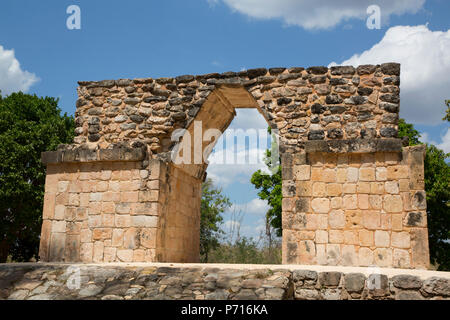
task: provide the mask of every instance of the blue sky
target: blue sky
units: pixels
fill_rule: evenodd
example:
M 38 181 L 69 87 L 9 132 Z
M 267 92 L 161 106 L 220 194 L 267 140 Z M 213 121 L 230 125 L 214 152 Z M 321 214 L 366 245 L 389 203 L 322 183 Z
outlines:
M 20 90 L 39 95 L 59 97 L 62 111 L 74 114 L 77 81 L 143 77 L 155 77 L 230 71 L 259 67 L 328 65 L 333 62 L 355 64 L 397 61 L 402 63 L 402 94 L 401 115 L 423 133 L 425 141 L 436 143 L 450 153 L 450 132 L 447 124 L 441 121 L 445 108 L 442 100 L 450 97 L 450 40 L 449 22 L 450 0 L 403 0 L 391 1 L 341 0 L 205 0 L 177 1 L 59 0 L 36 1 L 32 0 L 3 0 L 0 7 L 0 89 L 4 94 Z M 237 207 L 245 212 L 242 229 L 245 235 L 256 235 L 261 229 L 265 211 L 264 203 L 257 201 L 256 191 L 248 182 L 254 167 L 226 169 L 212 166 L 209 171 Z M 264 119 L 254 110 L 239 111 L 231 128 L 265 128 Z M 366 8 L 371 4 L 378 4 L 381 10 L 382 22 L 381 29 L 368 30 Z M 81 8 L 81 30 L 66 29 L 67 7 L 75 4 Z

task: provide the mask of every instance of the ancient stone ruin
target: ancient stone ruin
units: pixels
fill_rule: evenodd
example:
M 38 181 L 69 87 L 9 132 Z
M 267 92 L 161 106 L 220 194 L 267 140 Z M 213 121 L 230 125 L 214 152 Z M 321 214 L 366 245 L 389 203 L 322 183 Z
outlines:
M 253 69 L 236 73 L 179 76 L 175 78 L 110 80 L 97 82 L 79 82 L 76 116 L 76 136 L 74 144 L 61 146 L 57 151 L 44 153 L 41 158 L 47 166 L 47 172 L 40 254 L 42 261 L 74 262 L 197 262 L 199 258 L 199 237 L 201 184 L 206 175 L 207 164 L 204 159 L 187 163 L 173 160 L 179 145 L 173 138 L 174 132 L 182 132 L 179 142 L 193 136 L 196 125 L 203 133 L 210 129 L 225 130 L 233 119 L 236 108 L 257 108 L 271 128 L 278 131 L 282 167 L 283 187 L 282 219 L 283 229 L 283 263 L 411 268 L 428 268 L 429 262 L 426 205 L 424 186 L 424 147 L 404 147 L 398 137 L 400 64 L 388 63 L 380 65 L 330 67 Z M 192 143 L 192 156 L 198 146 L 207 156 L 212 137 Z M 183 149 L 183 156 L 190 153 Z

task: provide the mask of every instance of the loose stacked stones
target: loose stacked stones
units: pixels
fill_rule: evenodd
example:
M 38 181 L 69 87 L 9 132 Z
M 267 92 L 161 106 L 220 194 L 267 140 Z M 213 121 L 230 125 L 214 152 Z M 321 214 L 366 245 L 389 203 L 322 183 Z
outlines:
M 331 140 L 352 139 L 395 138 L 397 134 L 399 103 L 400 65 L 393 63 L 378 65 L 364 65 L 356 68 L 349 66 L 296 68 L 262 68 L 236 72 L 215 73 L 195 76 L 187 75 L 174 78 L 109 80 L 96 82 L 79 82 L 76 118 L 76 145 L 86 145 L 90 148 L 107 148 L 112 144 L 127 142 L 131 145 L 148 145 L 152 153 L 167 152 L 173 145 L 170 138 L 172 132 L 178 128 L 187 128 L 191 123 L 211 92 L 221 86 L 243 86 L 251 93 L 271 127 L 279 130 L 281 144 L 286 151 L 298 151 L 303 149 L 304 142 L 308 140 Z

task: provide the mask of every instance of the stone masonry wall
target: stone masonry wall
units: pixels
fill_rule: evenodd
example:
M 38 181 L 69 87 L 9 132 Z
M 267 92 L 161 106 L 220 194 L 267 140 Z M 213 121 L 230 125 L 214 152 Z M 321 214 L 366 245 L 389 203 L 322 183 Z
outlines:
M 198 262 L 200 257 L 200 214 L 201 192 L 201 185 L 202 181 L 187 174 L 177 167 L 171 165 L 167 168 L 168 174 L 160 180 L 163 185 L 160 192 L 166 193 L 165 211 L 160 213 L 160 245 L 158 245 L 158 261 Z
M 143 161 L 110 161 L 82 162 L 88 160 L 82 157 L 79 162 L 66 162 L 48 165 L 47 170 L 42 232 L 41 236 L 40 257 L 42 261 L 89 262 L 149 262 L 162 261 L 197 262 L 199 255 L 199 224 L 201 181 L 185 174 L 181 170 L 159 160 L 151 160 L 147 166 L 143 167 Z M 118 157 L 116 149 L 108 160 Z
M 424 151 L 419 148 L 402 148 L 402 141 L 397 138 L 399 105 L 400 65 L 394 62 L 378 65 L 365 65 L 357 67 L 263 68 L 198 76 L 186 75 L 173 78 L 108 80 L 96 82 L 79 82 L 76 116 L 76 137 L 73 145 L 61 145 L 57 151 L 44 153 L 43 162 L 48 165 L 40 255 L 43 261 L 90 262 L 126 261 L 195 262 L 199 259 L 199 228 L 201 185 L 206 176 L 207 159 L 196 162 L 194 157 L 180 163 L 172 160 L 180 145 L 171 135 L 178 129 L 185 129 L 180 141 L 184 142 L 194 135 L 190 151 L 195 151 L 197 141 L 203 152 L 210 142 L 194 136 L 197 123 L 204 131 L 211 129 L 226 130 L 236 113 L 234 108 L 257 108 L 278 135 L 283 174 L 283 262 L 288 263 L 365 266 L 373 264 L 386 267 L 427 268 L 429 262 L 423 170 Z
M 296 158 L 291 167 L 286 162 L 283 171 L 283 262 L 290 264 L 306 264 L 391 267 L 406 268 L 429 268 L 427 221 L 423 174 L 423 157 L 425 150 L 423 146 L 403 148 L 403 153 L 394 152 L 384 153 L 310 153 Z
M 402 270 L 369 270 L 362 268 L 315 267 L 303 268 L 276 266 L 203 265 L 169 265 L 148 263 L 144 265 L 134 264 L 87 265 L 33 264 L 0 265 L 0 299 L 19 300 L 126 300 L 141 299 L 148 300 L 177 299 L 214 300 L 224 299 L 235 300 L 372 300 L 450 300 L 450 276 L 448 272 L 434 272 L 428 271 L 412 274 L 411 269 L 406 273 Z
M 131 146 L 140 145 L 147 145 L 153 154 L 168 152 L 173 145 L 170 136 L 176 128 L 188 128 L 205 102 L 216 89 L 234 87 L 242 87 L 252 95 L 248 100 L 239 104 L 225 93 L 224 100 L 233 107 L 258 108 L 273 129 L 279 129 L 281 146 L 288 151 L 298 151 L 303 149 L 305 140 L 325 140 L 389 138 L 396 138 L 399 107 L 400 64 L 387 63 L 380 65 L 364 65 L 357 68 L 349 66 L 342 67 L 278 68 L 266 69 L 262 68 L 236 72 L 216 73 L 196 76 L 186 75 L 174 78 L 144 79 L 129 79 L 79 82 L 76 118 L 76 133 L 75 146 L 104 149 L 114 144 L 128 142 Z
M 43 230 L 41 238 L 40 255 L 41 259 L 52 261 L 110 262 L 117 261 L 155 261 L 155 251 L 156 247 L 155 238 L 157 232 L 159 204 L 158 199 L 158 176 L 152 176 L 152 170 L 142 170 L 140 162 L 101 162 L 97 163 L 66 164 L 57 166 L 49 165 L 47 169 Z

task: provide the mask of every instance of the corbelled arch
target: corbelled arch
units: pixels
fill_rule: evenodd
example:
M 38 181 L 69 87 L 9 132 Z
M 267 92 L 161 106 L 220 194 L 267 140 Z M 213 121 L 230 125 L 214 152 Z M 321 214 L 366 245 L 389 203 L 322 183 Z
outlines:
M 206 128 L 225 129 L 234 117 L 234 108 L 258 108 L 270 126 L 278 131 L 282 164 L 283 194 L 283 262 L 292 264 L 369 265 L 412 268 L 425 268 L 428 264 L 426 208 L 423 180 L 423 148 L 402 148 L 402 142 L 397 138 L 399 103 L 400 66 L 392 62 L 380 65 L 366 65 L 357 67 L 266 68 L 195 76 L 187 75 L 174 78 L 109 80 L 97 82 L 79 82 L 76 118 L 76 136 L 74 144 L 60 147 L 58 151 L 43 153 L 43 160 L 47 165 L 47 178 L 40 252 L 41 260 L 97 262 L 124 261 L 160 261 L 183 262 L 197 261 L 201 189 L 206 164 L 175 164 L 171 156 L 176 145 L 175 132 L 193 132 L 197 120 Z
M 190 238 L 194 240 L 193 245 L 187 250 L 183 249 L 183 254 L 196 254 L 180 261 L 196 261 L 199 256 L 200 212 L 197 207 L 191 210 L 179 206 L 179 197 L 187 190 L 195 189 L 187 201 L 200 204 L 201 195 L 198 191 L 206 177 L 206 171 L 209 164 L 207 160 L 214 146 L 236 116 L 236 108 L 260 108 L 254 97 L 241 84 L 220 84 L 210 93 L 201 106 L 195 117 L 185 128 L 173 133 L 173 141 L 175 142 L 169 150 L 170 160 L 165 169 L 170 172 L 166 176 L 165 185 L 167 189 L 165 193 L 170 194 L 165 211 L 161 212 L 159 219 L 163 222 L 158 232 L 161 240 L 161 247 L 170 248 L 169 242 L 177 242 L 187 244 Z M 159 260 L 169 261 L 180 260 L 179 253 L 175 253 L 170 249 L 166 249 Z M 180 216 L 185 216 L 189 222 L 185 221 L 176 226 Z M 185 227 L 190 224 L 190 228 Z
M 173 145 L 170 150 L 173 164 L 194 176 L 202 178 L 205 174 L 208 165 L 207 160 L 210 153 L 220 137 L 225 131 L 231 123 L 236 115 L 235 109 L 249 108 L 256 109 L 261 113 L 266 120 L 268 125 L 275 128 L 276 124 L 270 121 L 265 117 L 266 113 L 260 106 L 256 100 L 245 87 L 239 84 L 221 84 L 216 86 L 215 90 L 211 92 L 192 121 L 188 124 L 186 129 L 180 130 L 179 139 L 173 134 L 174 140 L 179 141 L 179 143 Z M 182 154 L 182 151 L 187 151 L 187 154 Z

